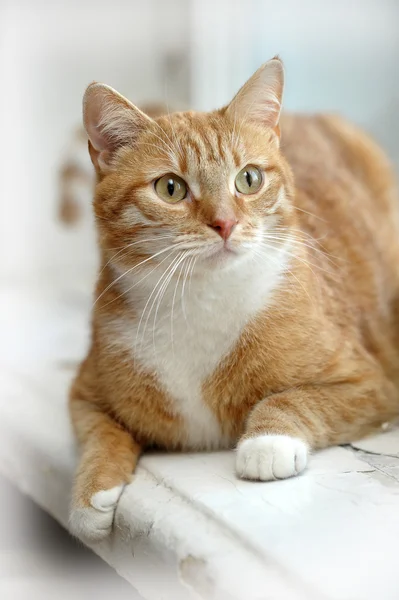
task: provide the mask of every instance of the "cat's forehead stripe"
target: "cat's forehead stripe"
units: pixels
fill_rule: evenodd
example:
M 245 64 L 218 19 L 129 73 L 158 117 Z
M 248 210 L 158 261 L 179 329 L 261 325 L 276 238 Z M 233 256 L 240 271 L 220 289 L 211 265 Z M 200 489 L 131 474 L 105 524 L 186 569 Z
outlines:
M 223 142 L 222 138 L 221 133 L 217 131 L 216 134 L 218 148 L 218 152 L 220 157 L 222 160 L 226 160 L 225 152 L 223 146 Z
M 187 120 L 179 118 L 181 126 L 178 132 L 180 142 L 179 146 L 184 150 L 179 152 L 179 161 L 182 172 L 185 173 L 203 168 L 207 162 L 230 168 L 239 166 L 241 159 L 237 146 L 234 142 L 231 131 L 223 130 L 222 125 L 215 120 L 201 123 L 202 127 L 192 119 L 191 115 L 187 115 Z
M 240 128 L 226 120 L 223 114 L 216 113 L 208 114 L 186 112 L 176 113 L 157 119 L 157 135 L 161 136 L 163 141 L 161 146 L 168 158 L 168 170 L 186 179 L 194 197 L 198 199 L 208 192 L 217 193 L 223 182 L 229 183 L 246 161 L 246 152 L 240 140 Z

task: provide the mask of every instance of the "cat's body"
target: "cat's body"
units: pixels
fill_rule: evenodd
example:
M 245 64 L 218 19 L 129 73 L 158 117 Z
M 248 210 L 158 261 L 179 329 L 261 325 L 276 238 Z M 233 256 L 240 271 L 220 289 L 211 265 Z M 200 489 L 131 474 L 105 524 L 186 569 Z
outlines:
M 99 308 L 98 328 L 104 332 L 99 352 L 106 348 L 106 361 L 109 365 L 111 380 L 118 372 L 129 387 L 137 379 L 138 393 L 148 405 L 144 411 L 150 421 L 147 427 L 141 423 L 144 417 L 127 407 L 126 418 L 132 427 L 139 421 L 137 436 L 159 445 L 171 448 L 212 449 L 230 447 L 235 443 L 236 435 L 231 433 L 229 422 L 221 423 L 210 405 L 211 397 L 203 388 L 225 358 L 233 351 L 245 327 L 259 311 L 267 310 L 278 280 L 282 276 L 283 266 L 274 264 L 267 268 L 257 260 L 242 269 L 240 264 L 224 273 L 211 273 L 206 276 L 196 276 L 195 272 L 186 284 L 182 299 L 183 273 L 177 286 L 177 278 L 166 288 L 157 311 L 158 299 L 154 293 L 145 309 L 146 304 L 162 272 L 159 268 L 137 289 L 127 291 L 122 315 L 113 316 L 112 309 L 104 317 Z M 154 401 L 144 388 L 142 371 L 154 374 L 153 385 L 162 390 L 160 399 L 161 409 L 160 414 L 152 414 Z M 173 420 L 170 434 L 162 419 L 166 407 L 168 411 L 167 423 L 170 415 L 183 420 L 179 425 Z M 134 285 L 138 277 L 125 277 L 120 293 Z M 121 360 L 122 355 L 130 358 L 131 364 Z M 287 255 L 284 263 L 290 263 Z M 276 251 L 276 256 L 283 254 Z
M 275 103 L 279 84 L 275 82 L 273 91 L 251 116 L 252 105 L 247 100 L 240 120 L 240 103 L 251 91 L 248 83 L 233 101 L 232 108 L 207 115 L 184 113 L 160 119 L 152 137 L 140 137 L 145 174 L 139 173 L 138 152 L 117 145 L 117 168 L 100 157 L 112 147 L 97 139 L 89 120 L 86 116 L 94 163 L 100 176 L 95 202 L 103 266 L 98 281 L 93 317 L 93 343 L 71 392 L 72 417 L 84 450 L 75 486 L 72 528 L 81 535 L 96 539 L 109 529 L 116 501 L 136 462 L 140 449 L 152 445 L 169 449 L 209 449 L 234 447 L 241 437 L 237 453 L 237 473 L 244 477 L 263 480 L 291 476 L 305 468 L 307 451 L 360 437 L 399 414 L 399 218 L 393 178 L 384 155 L 365 135 L 336 117 L 287 116 L 281 119 L 282 141 L 280 149 Z M 148 202 L 146 182 L 161 176 L 163 171 L 184 177 L 193 196 L 170 206 Z M 234 191 L 234 176 L 246 165 L 261 165 L 265 172 L 259 192 L 247 197 Z M 257 126 L 260 108 L 265 111 L 266 128 Z M 156 166 L 168 145 L 163 170 Z

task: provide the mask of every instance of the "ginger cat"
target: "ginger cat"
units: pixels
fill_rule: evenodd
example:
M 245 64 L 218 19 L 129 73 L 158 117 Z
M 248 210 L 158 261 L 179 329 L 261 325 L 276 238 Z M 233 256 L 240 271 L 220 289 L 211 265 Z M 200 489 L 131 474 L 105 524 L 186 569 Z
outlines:
M 93 313 L 91 347 L 70 392 L 70 413 L 82 453 L 75 480 L 70 522 L 72 531 L 86 540 L 100 539 L 111 531 L 115 507 L 124 485 L 129 482 L 141 451 L 150 446 L 188 451 L 236 447 L 236 469 L 239 477 L 264 481 L 294 476 L 305 469 L 310 451 L 361 437 L 399 414 L 399 228 L 397 199 L 390 167 L 382 151 L 361 132 L 336 116 L 280 116 L 284 67 L 277 57 L 263 65 L 225 108 L 209 113 L 184 112 L 152 119 L 106 85 L 90 84 L 84 98 L 84 119 L 91 158 L 97 173 L 94 206 L 102 261 Z

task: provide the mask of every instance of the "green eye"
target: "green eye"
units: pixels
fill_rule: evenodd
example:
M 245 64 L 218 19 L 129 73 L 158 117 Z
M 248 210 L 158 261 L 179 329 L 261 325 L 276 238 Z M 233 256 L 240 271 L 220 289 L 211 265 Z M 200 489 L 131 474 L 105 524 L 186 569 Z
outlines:
M 156 181 L 155 185 L 155 189 L 157 194 L 160 198 L 166 202 L 173 204 L 178 202 L 182 200 L 186 197 L 187 191 L 187 186 L 185 182 L 179 177 L 173 174 L 169 174 L 162 177 Z
M 256 193 L 260 188 L 262 184 L 262 176 L 261 172 L 258 168 L 254 166 L 248 165 L 243 169 L 239 172 L 235 180 L 235 186 L 238 192 L 242 193 L 247 195 Z

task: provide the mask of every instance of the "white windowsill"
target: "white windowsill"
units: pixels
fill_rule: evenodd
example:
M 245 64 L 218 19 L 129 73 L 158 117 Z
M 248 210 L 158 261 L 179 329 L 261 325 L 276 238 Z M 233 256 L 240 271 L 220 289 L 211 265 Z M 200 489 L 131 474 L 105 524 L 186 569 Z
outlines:
M 144 455 L 133 483 L 123 492 L 117 511 L 114 536 L 93 548 L 148 600 L 199 598 L 221 600 L 260 600 L 265 598 L 291 600 L 398 599 L 397 541 L 399 537 L 399 431 L 391 431 L 361 446 L 372 454 L 349 448 L 336 448 L 314 455 L 307 473 L 295 479 L 264 484 L 239 481 L 234 475 L 234 453 L 225 452 L 208 454 Z M 59 285 L 42 282 L 4 287 L 0 297 L 0 309 L 14 309 L 6 324 L 2 347 L 0 414 L 0 470 L 62 524 L 67 525 L 68 499 L 76 456 L 66 410 L 66 395 L 74 364 L 84 351 L 87 332 L 86 322 L 90 296 L 75 274 L 75 294 Z

